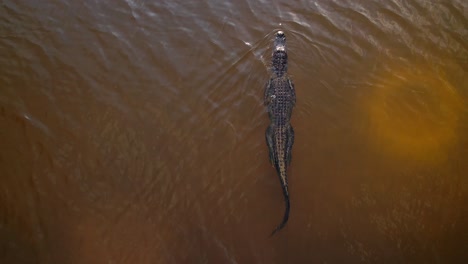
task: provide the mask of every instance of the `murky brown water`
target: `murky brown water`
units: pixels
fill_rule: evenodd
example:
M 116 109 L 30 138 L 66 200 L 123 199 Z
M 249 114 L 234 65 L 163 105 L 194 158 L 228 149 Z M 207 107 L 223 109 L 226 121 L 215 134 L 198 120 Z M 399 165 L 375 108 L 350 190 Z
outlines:
M 362 1 L 239 1 L 47 0 L 4 0 L 0 6 L 0 263 L 461 263 L 468 258 L 468 30 L 467 2 L 462 0 Z M 264 133 L 269 121 L 262 103 L 274 31 L 281 29 L 287 33 L 290 63 L 289 71 L 296 85 L 297 102 L 292 121 L 296 135 L 290 172 L 291 216 L 287 227 L 272 238 L 267 237 L 281 219 L 284 207 L 279 181 L 269 162 Z

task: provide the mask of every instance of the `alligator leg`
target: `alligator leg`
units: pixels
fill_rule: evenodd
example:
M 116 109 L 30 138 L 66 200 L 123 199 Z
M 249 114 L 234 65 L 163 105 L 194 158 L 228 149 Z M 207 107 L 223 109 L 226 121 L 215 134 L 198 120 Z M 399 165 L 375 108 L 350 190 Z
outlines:
M 271 84 L 271 80 L 270 78 L 267 84 L 266 84 L 264 96 L 264 104 L 267 105 L 271 102 L 271 95 L 272 95 L 274 91 L 273 88 Z
M 286 163 L 289 167 L 289 165 L 291 161 L 291 157 L 292 147 L 294 143 L 294 131 L 291 125 L 289 125 L 286 134 L 287 132 L 286 139 Z
M 294 106 L 296 102 L 296 97 L 294 84 L 289 78 L 288 81 L 291 91 L 292 89 L 291 97 L 292 97 L 291 99 L 293 103 Z
M 275 164 L 274 159 L 274 146 L 273 139 L 274 135 L 273 131 L 273 127 L 271 125 L 267 127 L 265 135 L 266 137 L 266 141 L 269 151 L 269 156 L 271 164 L 273 165 Z

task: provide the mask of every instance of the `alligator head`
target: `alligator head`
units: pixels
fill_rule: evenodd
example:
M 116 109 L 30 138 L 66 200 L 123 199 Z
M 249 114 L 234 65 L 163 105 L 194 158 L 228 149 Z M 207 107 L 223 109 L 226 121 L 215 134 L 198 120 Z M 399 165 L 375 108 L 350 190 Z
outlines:
M 287 69 L 287 62 L 286 43 L 286 39 L 285 35 L 283 31 L 278 31 L 275 38 L 274 42 L 274 46 L 272 62 L 272 69 L 275 74 L 279 77 L 283 76 L 286 73 Z

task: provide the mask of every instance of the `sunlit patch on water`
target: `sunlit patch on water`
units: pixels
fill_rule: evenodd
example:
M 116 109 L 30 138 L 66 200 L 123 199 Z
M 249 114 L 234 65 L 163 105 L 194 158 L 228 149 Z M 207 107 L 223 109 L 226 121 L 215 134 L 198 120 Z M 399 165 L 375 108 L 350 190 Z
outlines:
M 370 117 L 370 138 L 373 145 L 388 154 L 395 155 L 401 158 L 429 162 L 438 162 L 445 159 L 451 146 L 457 143 L 457 125 L 462 105 L 462 101 L 455 88 L 446 81 L 442 73 L 424 66 L 416 65 L 409 66 L 391 69 L 377 77 L 378 82 L 364 105 Z

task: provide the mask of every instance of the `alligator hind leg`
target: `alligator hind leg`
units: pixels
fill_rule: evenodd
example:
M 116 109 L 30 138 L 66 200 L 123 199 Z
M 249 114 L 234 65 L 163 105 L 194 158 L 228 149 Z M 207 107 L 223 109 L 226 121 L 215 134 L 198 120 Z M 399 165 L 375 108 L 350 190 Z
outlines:
M 265 135 L 266 137 L 266 141 L 269 151 L 269 156 L 271 164 L 275 164 L 274 159 L 274 152 L 273 133 L 273 129 L 271 125 L 267 127 Z
M 294 131 L 291 125 L 290 124 L 287 130 L 286 145 L 286 164 L 289 165 L 291 161 L 291 157 L 292 147 L 294 143 Z

